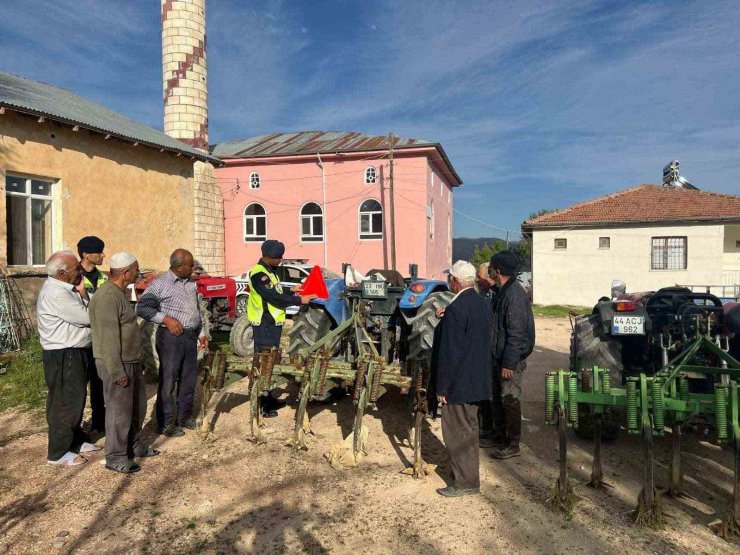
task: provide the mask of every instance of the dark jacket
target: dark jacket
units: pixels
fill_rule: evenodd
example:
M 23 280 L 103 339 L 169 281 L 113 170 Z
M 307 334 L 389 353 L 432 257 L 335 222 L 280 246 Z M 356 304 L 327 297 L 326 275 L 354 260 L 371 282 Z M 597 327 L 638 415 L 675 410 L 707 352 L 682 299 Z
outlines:
M 274 320 L 266 305 L 268 303 L 278 308 L 285 309 L 291 306 L 300 305 L 301 301 L 300 297 L 292 293 L 279 293 L 273 286 L 268 275 L 262 272 L 258 272 L 250 275 L 250 284 L 262 298 L 263 304 L 263 324 L 274 325 Z M 269 266 L 264 260 L 260 259 L 258 263 L 265 267 L 271 274 L 275 273 L 276 268 Z
M 499 291 L 497 295 L 493 318 L 492 339 L 493 359 L 496 366 L 502 368 L 515 369 L 518 363 L 528 357 L 534 348 L 535 340 L 535 332 L 534 319 L 530 302 L 526 292 L 516 278 L 512 277 Z
M 446 397 L 446 402 L 452 404 L 471 403 L 483 400 L 490 400 L 492 396 L 492 379 L 490 358 L 492 315 L 489 302 L 470 288 L 460 293 L 446 309 L 441 324 L 442 328 L 438 336 L 438 346 L 436 382 L 436 393 Z

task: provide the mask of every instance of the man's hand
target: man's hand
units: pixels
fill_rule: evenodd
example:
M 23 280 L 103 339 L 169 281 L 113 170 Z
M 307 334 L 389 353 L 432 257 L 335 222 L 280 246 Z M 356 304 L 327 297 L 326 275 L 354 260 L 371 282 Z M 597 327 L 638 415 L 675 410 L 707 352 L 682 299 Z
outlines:
M 447 396 L 441 395 L 437 395 L 437 399 L 440 405 L 444 405 L 447 404 L 446 397 Z
M 311 294 L 309 295 L 300 295 L 301 303 L 303 305 L 307 304 L 313 299 L 317 298 L 319 296 L 315 294 Z
M 302 284 L 298 284 L 294 286 L 289 290 L 293 293 L 298 293 L 300 292 L 302 288 Z
M 165 316 L 163 323 L 173 336 L 180 336 L 183 332 L 183 328 L 180 322 L 176 319 L 172 317 Z
M 207 336 L 200 336 L 198 339 L 199 343 L 198 348 L 199 351 L 206 351 L 208 348 L 209 343 L 208 338 Z
M 437 318 L 440 319 L 444 317 L 445 312 L 445 308 L 438 308 L 435 313 Z
M 128 383 L 128 378 L 129 377 L 125 376 L 115 382 L 116 384 L 117 385 L 121 387 L 127 387 Z
M 501 373 L 502 378 L 506 380 L 510 379 L 513 377 L 514 371 L 510 369 L 504 368 L 502 368 Z

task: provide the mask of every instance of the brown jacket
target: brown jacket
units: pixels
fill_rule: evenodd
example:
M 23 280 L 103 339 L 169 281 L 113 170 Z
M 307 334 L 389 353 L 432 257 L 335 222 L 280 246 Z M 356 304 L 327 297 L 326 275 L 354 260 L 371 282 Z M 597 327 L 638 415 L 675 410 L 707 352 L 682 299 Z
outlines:
M 142 351 L 141 337 L 136 314 L 124 292 L 112 282 L 108 281 L 100 287 L 92 298 L 89 305 L 89 313 L 92 330 L 93 355 L 110 374 L 115 382 L 125 376 L 123 363 L 140 362 Z

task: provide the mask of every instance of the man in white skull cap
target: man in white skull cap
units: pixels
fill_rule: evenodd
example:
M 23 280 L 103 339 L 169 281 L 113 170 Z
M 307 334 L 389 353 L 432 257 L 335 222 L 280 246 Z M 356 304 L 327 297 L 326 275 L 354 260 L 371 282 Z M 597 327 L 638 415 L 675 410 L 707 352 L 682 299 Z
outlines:
M 147 406 L 141 363 L 142 346 L 136 314 L 129 302 L 125 289 L 136 281 L 140 269 L 135 256 L 125 252 L 119 252 L 109 258 L 109 280 L 100 287 L 90 301 L 89 310 L 93 341 L 93 353 L 99 375 L 103 382 L 106 411 L 106 429 L 105 452 L 107 469 L 126 474 L 137 472 L 141 468 L 132 458 L 154 456 L 159 452 L 141 443 L 140 434 Z

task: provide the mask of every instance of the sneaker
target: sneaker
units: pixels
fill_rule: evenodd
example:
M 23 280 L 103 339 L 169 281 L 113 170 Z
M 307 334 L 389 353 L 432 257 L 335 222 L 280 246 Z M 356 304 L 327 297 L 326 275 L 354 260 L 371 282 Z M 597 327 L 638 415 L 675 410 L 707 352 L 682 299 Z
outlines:
M 262 413 L 261 414 L 263 418 L 273 418 L 278 416 L 278 414 L 277 410 L 273 409 L 262 409 Z
M 172 425 L 166 427 L 162 430 L 160 430 L 160 434 L 164 435 L 168 437 L 181 437 L 185 435 L 185 432 L 179 427 Z
M 452 486 L 447 486 L 447 487 L 438 489 L 435 491 L 439 494 L 445 497 L 456 497 L 468 495 L 473 495 L 481 493 L 479 488 L 456 488 Z
M 491 457 L 495 459 L 502 460 L 514 457 L 520 456 L 520 450 L 518 446 L 507 446 L 497 449 L 491 453 Z

